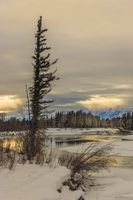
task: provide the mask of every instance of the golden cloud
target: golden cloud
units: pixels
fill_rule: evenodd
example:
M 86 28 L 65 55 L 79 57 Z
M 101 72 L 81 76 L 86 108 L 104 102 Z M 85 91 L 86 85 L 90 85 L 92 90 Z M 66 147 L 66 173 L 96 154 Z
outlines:
M 98 95 L 94 95 L 96 96 L 92 96 L 90 99 L 86 100 L 80 101 L 77 103 L 79 104 L 85 107 L 85 108 L 94 110 L 103 109 L 114 108 L 119 106 L 123 106 L 124 104 L 124 103 L 123 99 L 122 99 L 118 97 L 105 97 Z
M 6 112 L 6 113 L 16 109 L 21 105 L 22 105 L 22 100 L 18 97 L 15 95 L 2 95 L 4 96 L 0 96 L 0 112 Z

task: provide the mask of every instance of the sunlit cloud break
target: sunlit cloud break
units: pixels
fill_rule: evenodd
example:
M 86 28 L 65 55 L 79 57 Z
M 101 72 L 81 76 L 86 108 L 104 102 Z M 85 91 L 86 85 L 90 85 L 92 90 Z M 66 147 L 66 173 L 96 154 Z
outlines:
M 86 100 L 79 101 L 78 104 L 79 104 L 88 109 L 89 110 L 98 110 L 102 109 L 115 108 L 121 106 L 125 105 L 124 104 L 124 103 L 123 99 L 122 99 L 118 97 L 105 97 L 98 95 L 94 95 L 96 96 L 92 96 L 90 99 Z
M 0 113 L 4 112 L 7 113 L 12 111 L 16 109 L 20 106 L 22 105 L 22 101 L 18 96 L 14 95 L 2 95 L 4 96 L 0 96 Z

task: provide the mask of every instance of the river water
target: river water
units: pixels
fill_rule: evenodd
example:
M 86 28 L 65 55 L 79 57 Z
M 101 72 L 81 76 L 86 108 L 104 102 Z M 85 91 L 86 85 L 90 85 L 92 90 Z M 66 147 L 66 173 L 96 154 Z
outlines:
M 101 143 L 106 144 L 107 142 L 112 144 L 113 146 L 113 150 L 111 154 L 111 156 L 115 158 L 117 162 L 117 163 L 114 164 L 114 166 L 121 167 L 127 167 L 132 168 L 133 166 L 133 135 L 124 135 L 116 134 L 106 131 L 100 132 L 100 134 L 95 131 L 96 132 L 91 132 L 83 131 L 83 133 L 81 129 L 81 134 L 68 134 L 69 135 L 62 133 L 64 134 L 54 134 L 54 133 L 48 136 L 48 145 L 52 147 L 54 149 L 58 149 L 76 153 L 78 151 L 79 153 L 79 149 L 82 149 L 82 145 L 83 146 L 87 147 L 89 144 L 94 143 Z M 60 128 L 58 131 L 62 131 Z M 76 129 L 75 132 L 76 133 Z

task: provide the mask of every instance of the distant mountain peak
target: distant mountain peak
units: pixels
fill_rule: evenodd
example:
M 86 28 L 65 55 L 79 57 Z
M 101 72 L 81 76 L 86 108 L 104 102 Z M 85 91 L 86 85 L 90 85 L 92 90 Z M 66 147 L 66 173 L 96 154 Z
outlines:
M 102 119 L 111 119 L 119 117 L 122 117 L 124 114 L 131 113 L 133 112 L 133 108 L 131 107 L 127 107 L 129 108 L 122 108 L 114 109 L 110 109 L 106 110 L 98 111 L 93 112 L 93 115 L 100 117 Z

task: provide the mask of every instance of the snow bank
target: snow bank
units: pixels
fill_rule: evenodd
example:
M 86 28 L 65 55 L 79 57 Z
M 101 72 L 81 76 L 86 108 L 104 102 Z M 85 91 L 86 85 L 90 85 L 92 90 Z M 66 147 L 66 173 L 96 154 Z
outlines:
M 113 168 L 109 171 L 104 171 L 97 174 L 95 176 L 96 179 L 99 184 L 98 186 L 92 188 L 86 195 L 86 200 L 126 200 L 133 200 L 133 171 L 132 169 L 124 168 Z
M 89 129 L 85 128 L 65 128 L 67 129 L 61 128 L 48 128 L 47 131 L 47 135 L 58 136 L 56 135 L 61 136 L 74 135 L 74 136 L 78 135 L 89 134 L 103 134 L 101 135 L 106 134 L 117 134 L 119 133 L 119 129 L 105 128 L 87 128 Z
M 115 141 L 114 143 L 114 147 L 112 153 L 112 154 L 120 156 L 132 156 L 133 158 L 133 141 Z
M 63 167 L 51 168 L 44 166 L 43 167 L 36 165 L 33 164 L 29 165 L 19 165 L 12 171 L 6 170 L 8 169 L 1 169 L 0 172 L 0 199 L 3 200 L 69 200 L 67 199 L 73 200 L 77 200 L 77 198 L 79 198 L 82 193 L 81 191 L 72 192 L 70 191 L 66 188 L 64 188 L 62 193 L 58 193 L 57 190 L 61 185 L 62 181 L 66 179 L 65 178 L 69 176 L 70 172 L 67 168 Z
M 70 136 L 70 135 L 72 136 L 88 134 L 97 134 L 101 135 L 112 134 L 118 134 L 120 132 L 119 129 L 105 128 L 48 128 L 46 132 L 47 135 L 56 136 Z M 0 132 L 0 138 L 4 138 L 9 136 L 10 137 L 16 137 L 18 135 L 24 135 L 25 133 L 25 131 L 10 131 L 8 132 Z

